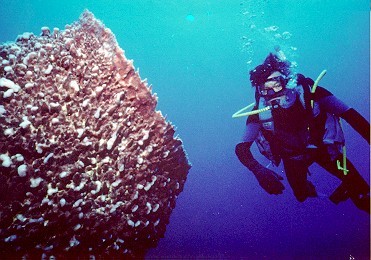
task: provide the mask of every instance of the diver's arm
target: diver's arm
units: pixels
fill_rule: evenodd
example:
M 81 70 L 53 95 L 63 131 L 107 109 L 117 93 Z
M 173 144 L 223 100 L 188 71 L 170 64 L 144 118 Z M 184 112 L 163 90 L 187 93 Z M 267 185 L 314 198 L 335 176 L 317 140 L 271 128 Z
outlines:
M 342 118 L 350 124 L 354 130 L 358 132 L 369 144 L 370 142 L 370 125 L 368 121 L 358 112 L 355 109 L 351 108 L 333 95 L 329 95 L 318 100 L 320 107 L 329 113 L 333 114 Z
M 255 172 L 259 169 L 259 166 L 263 167 L 255 160 L 251 153 L 250 148 L 253 142 L 254 142 L 258 135 L 261 127 L 259 122 L 259 118 L 255 115 L 251 116 L 249 116 L 246 123 L 246 126 L 243 138 L 243 142 L 240 143 L 236 145 L 235 151 L 238 158 L 243 165 L 247 167 L 250 171 Z
M 235 151 L 237 156 L 243 165 L 247 167 L 255 176 L 258 181 L 260 186 L 266 191 L 270 194 L 282 194 L 283 190 L 285 189 L 283 185 L 280 180 L 284 179 L 276 173 L 268 169 L 260 164 L 253 156 L 250 149 L 252 142 L 242 142 L 244 143 L 239 143 L 236 147 Z
M 370 123 L 359 113 L 355 110 L 355 109 L 351 108 L 347 110 L 347 111 L 340 115 L 343 119 L 349 123 L 355 131 L 357 131 L 370 145 Z
M 250 148 L 252 144 L 252 142 L 244 142 L 236 145 L 235 152 L 240 162 L 252 172 L 253 172 L 255 176 L 263 168 L 264 168 L 253 156 L 250 150 Z

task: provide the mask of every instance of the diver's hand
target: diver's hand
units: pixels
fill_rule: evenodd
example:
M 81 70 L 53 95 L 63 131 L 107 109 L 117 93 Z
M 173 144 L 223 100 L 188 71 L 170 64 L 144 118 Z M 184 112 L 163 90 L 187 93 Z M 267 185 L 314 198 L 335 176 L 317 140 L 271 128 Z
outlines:
M 282 194 L 282 193 L 285 188 L 281 181 L 282 179 L 283 181 L 283 177 L 272 171 L 266 168 L 262 168 L 258 170 L 260 171 L 254 173 L 258 181 L 260 186 L 267 192 L 270 194 L 276 194 L 274 195 Z

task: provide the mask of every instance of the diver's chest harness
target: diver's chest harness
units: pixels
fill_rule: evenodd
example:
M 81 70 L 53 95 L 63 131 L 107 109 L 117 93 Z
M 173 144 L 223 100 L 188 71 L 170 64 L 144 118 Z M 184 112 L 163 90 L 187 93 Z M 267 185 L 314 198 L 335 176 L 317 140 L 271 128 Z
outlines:
M 264 130 L 269 131 L 273 134 L 282 131 L 295 134 L 300 131 L 305 131 L 309 128 L 308 123 L 312 117 L 316 117 L 319 113 L 319 109 L 316 102 L 314 108 L 309 111 L 305 110 L 307 105 L 304 98 L 304 91 L 303 86 L 299 85 L 294 89 L 285 89 L 283 95 L 268 99 L 264 97 L 260 97 L 258 101 L 258 108 L 267 107 L 271 107 L 271 109 L 258 114 L 260 122 Z
M 347 173 L 345 140 L 339 117 L 326 112 L 321 112 L 318 104 L 314 100 L 314 94 L 319 82 L 326 73 L 325 69 L 314 82 L 298 73 L 297 83 L 294 88 L 284 88 L 285 94 L 267 99 L 259 96 L 256 91 L 255 102 L 239 110 L 232 115 L 232 119 L 247 116 L 258 115 L 263 130 L 259 131 L 256 141 L 258 147 L 261 153 L 271 161 L 274 165 L 278 166 L 281 160 L 280 147 L 275 145 L 276 139 L 276 135 L 282 130 L 290 130 L 297 133 L 303 131 L 307 137 L 305 141 L 306 148 L 316 148 L 318 144 L 326 147 L 332 159 L 335 159 L 339 154 L 343 153 L 342 163 L 337 159 L 337 165 L 338 169 L 343 171 L 345 176 Z M 254 106 L 254 110 L 246 112 L 251 106 Z M 296 118 L 296 120 L 291 119 Z
M 299 84 L 291 89 L 283 89 L 284 93 L 279 96 L 271 98 L 256 96 L 256 105 L 255 109 L 261 110 L 261 108 L 270 107 L 270 109 L 262 111 L 258 115 L 262 128 L 256 140 L 257 145 L 261 153 L 276 165 L 280 164 L 282 147 L 277 147 L 277 138 L 279 143 L 285 143 L 293 147 L 310 148 L 315 148 L 319 145 L 326 145 L 329 151 L 334 151 L 330 154 L 333 159 L 341 153 L 345 142 L 344 135 L 340 123 L 339 117 L 325 112 L 321 112 L 318 103 L 313 101 L 313 93 L 311 93 L 311 86 L 308 84 Z M 297 143 L 288 143 L 289 139 Z

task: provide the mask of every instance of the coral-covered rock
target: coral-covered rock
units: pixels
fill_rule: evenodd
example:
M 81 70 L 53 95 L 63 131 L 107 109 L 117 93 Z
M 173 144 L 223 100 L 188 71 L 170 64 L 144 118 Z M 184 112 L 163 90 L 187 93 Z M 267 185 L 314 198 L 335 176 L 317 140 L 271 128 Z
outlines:
M 157 98 L 135 70 L 131 61 L 126 59 L 113 34 L 88 11 L 84 11 L 78 22 L 66 26 L 65 30 L 42 28 L 41 36 L 25 33 L 17 38 L 16 42 L 0 45 L 0 255 L 39 256 L 43 254 L 56 256 L 81 255 L 143 257 L 147 249 L 156 245 L 157 241 L 163 236 L 177 197 L 182 190 L 190 167 L 180 139 L 174 137 L 174 128 L 156 109 Z

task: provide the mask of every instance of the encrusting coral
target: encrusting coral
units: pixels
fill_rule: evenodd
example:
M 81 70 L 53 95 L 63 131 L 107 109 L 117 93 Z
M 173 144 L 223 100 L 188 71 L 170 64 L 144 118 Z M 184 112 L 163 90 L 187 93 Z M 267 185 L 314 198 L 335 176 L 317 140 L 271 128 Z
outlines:
M 156 109 L 157 99 L 146 82 L 141 80 L 131 61 L 126 59 L 112 32 L 93 16 L 91 12 L 85 11 L 78 21 L 62 30 L 43 27 L 40 37 L 28 32 L 18 36 L 15 42 L 0 45 L 0 255 L 6 255 L 31 257 L 38 256 L 84 256 L 143 257 L 148 248 L 155 246 L 159 239 L 163 236 L 177 197 L 183 189 L 190 166 L 180 139 L 174 136 L 174 128 Z

